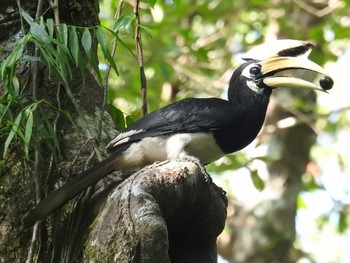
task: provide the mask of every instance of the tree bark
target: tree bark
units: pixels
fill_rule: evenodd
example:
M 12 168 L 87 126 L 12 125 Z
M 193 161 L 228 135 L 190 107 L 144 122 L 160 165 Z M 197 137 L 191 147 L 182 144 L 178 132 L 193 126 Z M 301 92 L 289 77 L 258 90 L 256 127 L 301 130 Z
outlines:
M 40 104 L 34 114 L 34 120 L 33 133 L 29 151 L 29 160 L 23 157 L 23 150 L 15 137 L 7 152 L 6 160 L 0 160 L 1 185 L 0 190 L 0 262 L 31 262 L 36 259 L 40 262 L 50 262 L 56 242 L 54 238 L 56 226 L 66 212 L 56 213 L 55 220 L 50 220 L 48 224 L 35 227 L 33 231 L 22 232 L 21 227 L 21 218 L 29 208 L 69 177 L 83 170 L 84 165 L 90 165 L 90 158 L 96 134 L 92 133 L 90 137 L 84 132 L 86 125 L 93 128 L 97 126 L 96 113 L 103 100 L 103 94 L 101 89 L 96 83 L 91 75 L 87 74 L 86 87 L 81 89 L 82 78 L 77 70 L 73 71 L 73 81 L 69 82 L 69 87 L 83 112 L 77 112 L 70 97 L 66 95 L 66 90 L 55 80 L 44 65 L 38 62 L 19 62 L 15 75 L 18 81 L 21 96 L 9 106 L 15 117 L 22 108 L 36 101 L 43 100 L 47 103 Z M 17 42 L 29 31 L 29 25 L 20 16 L 19 8 L 16 0 L 6 0 L 1 2 L 0 9 L 0 38 L 1 60 L 5 60 L 16 46 Z M 84 26 L 95 26 L 99 24 L 98 15 L 99 10 L 98 1 L 94 0 L 88 1 L 61 1 L 59 6 L 60 22 Z M 21 1 L 21 8 L 33 18 L 40 14 L 37 9 L 45 10 L 45 19 L 54 17 L 54 7 L 50 8 L 48 1 L 26 1 Z M 53 142 L 53 138 L 47 135 L 47 130 L 43 129 L 48 122 L 55 131 L 59 142 L 60 154 L 54 154 L 48 146 L 47 141 Z M 5 129 L 7 121 L 5 117 L 1 124 L 0 148 L 1 150 L 0 159 L 3 155 L 4 145 L 7 135 L 2 133 Z M 30 44 L 25 49 L 26 55 L 34 56 L 34 46 Z M 0 84 L 0 96 L 3 101 L 6 89 Z M 37 7 L 39 2 L 43 4 L 42 8 Z
M 217 262 L 216 239 L 221 232 L 225 224 L 227 199 L 223 191 L 212 183 L 206 182 L 205 177 L 200 168 L 194 163 L 181 161 L 175 162 L 169 161 L 147 167 L 135 173 L 113 190 L 100 209 L 84 243 L 84 256 L 88 261 L 99 258 L 99 262 Z

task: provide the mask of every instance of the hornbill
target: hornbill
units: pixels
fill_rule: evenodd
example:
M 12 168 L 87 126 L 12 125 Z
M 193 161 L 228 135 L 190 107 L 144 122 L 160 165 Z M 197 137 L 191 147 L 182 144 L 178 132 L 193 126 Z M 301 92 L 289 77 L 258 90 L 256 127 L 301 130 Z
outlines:
M 129 170 L 141 168 L 157 161 L 180 159 L 190 157 L 194 157 L 202 163 L 207 164 L 218 159 L 226 154 L 232 153 L 243 148 L 253 141 L 259 132 L 263 124 L 271 93 L 274 88 L 305 88 L 325 91 L 332 88 L 333 81 L 320 66 L 307 59 L 313 45 L 309 42 L 294 40 L 279 40 L 273 43 L 263 44 L 254 48 L 246 53 L 243 58 L 244 62 L 233 73 L 229 83 L 227 100 L 216 98 L 190 98 L 178 101 L 155 111 L 145 116 L 132 124 L 109 143 L 106 148 L 112 153 L 107 158 L 82 173 L 49 195 L 23 217 L 24 226 L 29 226 L 44 218 L 85 189 L 115 170 Z

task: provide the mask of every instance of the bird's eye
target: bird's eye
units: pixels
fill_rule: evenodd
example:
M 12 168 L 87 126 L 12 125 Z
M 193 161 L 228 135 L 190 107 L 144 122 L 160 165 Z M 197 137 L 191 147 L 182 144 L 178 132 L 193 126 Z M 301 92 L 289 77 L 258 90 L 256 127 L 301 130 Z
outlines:
M 332 79 L 331 78 L 327 76 L 323 76 L 320 80 L 319 83 L 322 88 L 322 89 L 327 90 L 333 89 L 332 88 L 334 83 Z
M 249 73 L 253 76 L 257 77 L 261 75 L 261 68 L 258 66 L 254 66 L 250 68 Z

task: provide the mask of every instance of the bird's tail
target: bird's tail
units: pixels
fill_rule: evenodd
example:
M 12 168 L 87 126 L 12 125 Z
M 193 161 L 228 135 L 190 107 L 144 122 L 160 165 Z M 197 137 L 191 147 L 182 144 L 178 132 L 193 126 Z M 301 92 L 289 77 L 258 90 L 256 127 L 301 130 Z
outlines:
M 125 149 L 119 149 L 112 153 L 109 157 L 98 163 L 91 168 L 85 171 L 76 177 L 66 183 L 65 185 L 49 194 L 46 198 L 39 202 L 36 207 L 27 212 L 25 216 L 22 219 L 22 223 L 25 228 L 29 227 L 33 225 L 38 221 L 45 219 L 49 215 L 81 192 L 101 179 L 116 169 L 118 158 Z

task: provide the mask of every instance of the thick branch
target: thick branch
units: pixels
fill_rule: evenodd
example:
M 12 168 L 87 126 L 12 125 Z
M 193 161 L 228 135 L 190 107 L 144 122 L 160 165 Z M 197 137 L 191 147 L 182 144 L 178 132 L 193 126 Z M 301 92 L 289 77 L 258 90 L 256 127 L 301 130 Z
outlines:
M 134 174 L 112 191 L 96 218 L 86 243 L 84 253 L 88 260 L 97 260 L 107 262 L 217 262 L 216 239 L 223 229 L 225 223 L 227 200 L 224 192 L 214 184 L 205 182 L 204 176 L 197 165 L 189 162 L 182 161 L 180 162 L 166 162 L 148 167 Z

